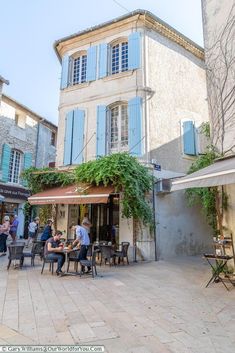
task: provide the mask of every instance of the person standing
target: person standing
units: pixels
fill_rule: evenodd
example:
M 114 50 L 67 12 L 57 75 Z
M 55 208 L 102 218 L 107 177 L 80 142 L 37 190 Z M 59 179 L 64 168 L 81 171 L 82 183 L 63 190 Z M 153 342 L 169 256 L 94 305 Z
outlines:
M 39 224 L 39 217 L 37 217 L 31 222 L 30 223 L 28 227 L 29 234 L 27 242 L 27 246 L 26 244 L 27 248 L 31 242 L 36 240 Z
M 73 241 L 73 246 L 75 246 L 78 242 L 80 245 L 80 250 L 78 258 L 79 262 L 81 260 L 86 260 L 87 258 L 87 254 L 88 248 L 90 244 L 89 232 L 90 230 L 91 224 L 89 220 L 84 218 L 80 227 L 79 224 L 76 228 L 76 238 L 74 242 Z M 83 265 L 82 267 L 82 271 L 83 273 L 85 269 Z M 89 266 L 87 272 L 90 272 L 91 268 Z
M 61 275 L 63 274 L 62 269 L 63 266 L 65 261 L 65 254 L 61 253 L 60 239 L 62 235 L 62 232 L 60 231 L 56 231 L 53 237 L 50 238 L 46 241 L 44 249 L 44 254 L 45 258 L 53 260 L 57 260 L 57 269 L 56 271 L 57 275 Z
M 52 220 L 48 220 L 47 223 L 46 227 L 45 227 L 43 232 L 41 236 L 41 241 L 46 241 L 50 238 L 52 237 L 52 224 L 53 224 Z
M 11 215 L 10 231 L 9 232 L 11 236 L 13 243 L 16 240 L 17 230 L 19 224 L 18 217 L 17 215 Z
M 6 242 L 8 235 L 9 237 L 10 225 L 10 220 L 9 216 L 5 216 L 4 218 L 4 222 L 3 223 L 0 227 L 0 256 L 2 256 L 6 255 L 7 249 Z

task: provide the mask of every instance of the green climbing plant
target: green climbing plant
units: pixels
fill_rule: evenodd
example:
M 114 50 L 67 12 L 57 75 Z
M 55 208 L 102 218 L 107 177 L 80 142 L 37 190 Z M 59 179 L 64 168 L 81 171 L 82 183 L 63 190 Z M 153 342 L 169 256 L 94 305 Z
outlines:
M 126 153 L 116 153 L 82 164 L 69 172 L 62 173 L 52 169 L 46 168 L 39 170 L 35 168 L 31 168 L 25 171 L 22 176 L 27 180 L 29 186 L 33 193 L 39 192 L 48 188 L 63 185 L 63 186 L 75 183 L 87 183 L 95 185 L 113 185 L 117 193 L 122 191 L 122 196 L 121 200 L 122 206 L 122 215 L 127 218 L 131 217 L 142 222 L 147 225 L 152 225 L 153 219 L 152 208 L 145 197 L 152 187 L 152 177 L 146 167 L 140 164 L 136 158 Z

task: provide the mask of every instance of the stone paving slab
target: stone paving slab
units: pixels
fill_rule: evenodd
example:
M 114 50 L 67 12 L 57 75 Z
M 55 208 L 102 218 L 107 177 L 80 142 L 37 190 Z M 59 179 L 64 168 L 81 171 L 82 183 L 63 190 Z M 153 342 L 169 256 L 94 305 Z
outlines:
M 34 267 L 30 267 L 30 262 L 26 260 L 22 270 L 13 268 L 6 270 L 7 258 L 0 258 L 0 344 L 101 344 L 105 346 L 105 352 L 114 353 L 234 353 L 235 341 L 235 286 L 228 293 L 220 283 L 204 288 L 211 273 L 209 267 L 200 257 L 183 257 L 164 262 L 141 262 L 127 266 L 110 267 L 106 266 L 98 267 L 99 276 L 93 280 L 91 277 L 62 277 L 52 276 L 47 267 L 41 276 L 41 262 L 37 259 Z

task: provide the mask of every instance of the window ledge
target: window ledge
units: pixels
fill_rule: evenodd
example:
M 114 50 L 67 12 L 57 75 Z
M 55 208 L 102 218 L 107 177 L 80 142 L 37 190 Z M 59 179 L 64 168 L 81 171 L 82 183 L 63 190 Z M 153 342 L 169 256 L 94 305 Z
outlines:
M 120 78 L 132 76 L 134 71 L 135 70 L 128 70 L 130 71 L 126 71 L 115 74 L 110 74 L 110 75 L 103 78 L 103 81 L 108 81 Z
M 87 87 L 89 86 L 90 82 L 84 82 L 84 83 L 72 85 L 69 86 L 63 90 L 61 90 L 67 92 L 71 91 Z

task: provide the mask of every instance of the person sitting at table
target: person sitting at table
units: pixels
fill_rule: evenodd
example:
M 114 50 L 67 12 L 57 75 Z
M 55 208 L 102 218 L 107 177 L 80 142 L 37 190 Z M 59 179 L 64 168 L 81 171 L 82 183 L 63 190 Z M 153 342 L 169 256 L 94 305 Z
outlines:
M 76 226 L 76 238 L 74 242 L 73 241 L 73 246 L 77 245 L 79 242 L 80 246 L 80 251 L 78 256 L 78 260 L 87 260 L 87 255 L 88 247 L 90 244 L 89 232 L 90 230 L 91 224 L 89 220 L 85 218 L 84 218 L 81 225 Z M 87 273 L 88 273 L 92 270 L 91 269 L 89 266 L 87 269 Z M 83 273 L 85 270 L 84 266 L 83 265 L 81 269 Z
M 53 259 L 57 260 L 57 269 L 56 271 L 57 275 L 61 275 L 63 274 L 62 269 L 63 266 L 65 261 L 65 254 L 61 252 L 60 239 L 62 235 L 62 232 L 58 230 L 58 231 L 55 232 L 54 236 L 47 240 L 45 244 L 44 251 L 44 256 L 48 259 Z

